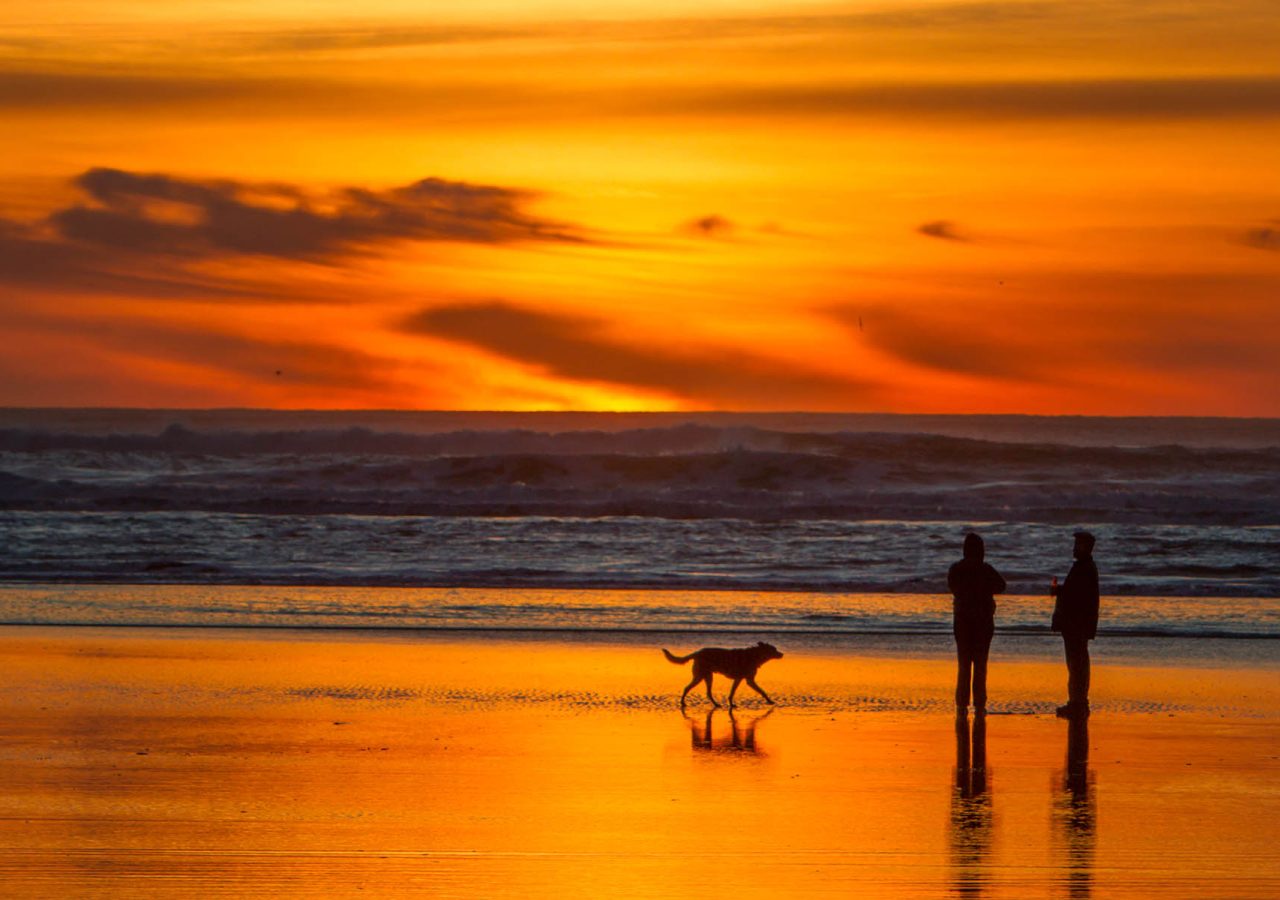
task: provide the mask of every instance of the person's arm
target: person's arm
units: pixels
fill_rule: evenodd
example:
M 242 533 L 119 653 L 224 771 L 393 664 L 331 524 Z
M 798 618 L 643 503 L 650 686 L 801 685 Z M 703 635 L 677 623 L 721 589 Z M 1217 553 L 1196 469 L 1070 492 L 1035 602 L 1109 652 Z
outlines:
M 1001 594 L 1005 592 L 1007 584 L 1004 578 L 993 567 L 987 564 L 988 584 L 992 594 Z
M 1088 610 L 1090 626 L 1089 631 L 1089 638 L 1095 638 L 1100 611 L 1100 589 L 1098 572 L 1095 564 L 1091 562 L 1088 574 L 1088 582 L 1082 604 Z
M 1078 601 L 1081 585 L 1081 578 L 1078 562 L 1074 562 L 1058 589 L 1057 595 L 1060 605 L 1066 607 L 1074 607 Z

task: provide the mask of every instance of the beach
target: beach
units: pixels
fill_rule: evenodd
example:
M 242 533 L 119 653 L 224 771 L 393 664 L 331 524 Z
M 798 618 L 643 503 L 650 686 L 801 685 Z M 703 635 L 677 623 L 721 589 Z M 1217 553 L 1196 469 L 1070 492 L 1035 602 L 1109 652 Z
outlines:
M 0 737 L 0 872 L 7 897 L 218 896 L 578 896 L 683 897 L 728 892 L 781 896 L 946 897 L 1272 897 L 1280 890 L 1280 684 L 1274 664 L 1181 665 L 1099 659 L 1088 725 L 1072 726 L 1052 715 L 1066 676 L 1060 662 L 1032 657 L 992 658 L 990 716 L 957 721 L 949 701 L 953 672 L 946 643 L 933 656 L 792 643 L 757 679 L 778 703 L 770 708 L 744 686 L 735 715 L 692 699 L 685 715 L 676 702 L 690 673 L 663 660 L 660 646 L 687 653 L 694 635 L 583 641 L 570 635 L 179 628 L 4 627 L 0 631 L 3 730 Z

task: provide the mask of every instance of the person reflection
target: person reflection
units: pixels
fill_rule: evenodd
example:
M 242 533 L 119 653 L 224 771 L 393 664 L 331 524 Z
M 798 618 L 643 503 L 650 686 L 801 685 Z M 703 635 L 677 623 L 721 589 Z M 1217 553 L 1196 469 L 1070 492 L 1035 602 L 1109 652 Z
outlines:
M 980 897 L 987 876 L 985 870 L 991 845 L 992 819 L 991 797 L 989 791 L 989 773 L 986 766 L 986 716 L 975 716 L 971 731 L 969 718 L 963 711 L 956 716 L 956 764 L 954 773 L 949 834 L 954 895 L 965 897 Z
M 761 754 L 756 741 L 756 729 L 758 724 L 775 712 L 773 708 L 759 716 L 741 716 L 733 710 L 728 711 L 727 715 L 729 727 L 727 733 L 722 732 L 719 738 L 715 736 L 714 719 L 720 711 L 713 708 L 707 712 L 704 719 L 693 716 L 684 716 L 690 727 L 691 747 L 696 751 L 707 751 L 721 753 L 732 753 Z
M 1069 720 L 1067 751 L 1065 769 L 1055 777 L 1053 811 L 1054 831 L 1059 850 L 1068 896 L 1072 898 L 1089 898 L 1092 894 L 1093 869 L 1096 840 L 1096 787 L 1093 771 L 1088 768 L 1089 741 L 1087 717 L 1077 717 Z

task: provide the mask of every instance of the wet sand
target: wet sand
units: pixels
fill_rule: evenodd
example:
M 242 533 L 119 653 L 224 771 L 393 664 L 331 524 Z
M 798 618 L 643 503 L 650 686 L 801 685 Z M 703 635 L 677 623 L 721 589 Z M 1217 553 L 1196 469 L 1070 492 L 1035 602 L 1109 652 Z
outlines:
M 1063 667 L 1039 661 L 993 661 L 991 716 L 957 723 L 949 707 L 950 661 L 798 651 L 761 669 L 759 681 L 779 702 L 772 712 L 748 691 L 736 716 L 693 703 L 684 717 L 674 702 L 689 673 L 664 661 L 654 646 L 362 634 L 0 627 L 0 879 L 5 897 L 194 896 L 683 897 L 708 895 L 916 897 L 1275 897 L 1280 888 L 1280 680 L 1276 667 L 1176 669 L 1154 665 L 1100 665 L 1095 672 L 1095 715 L 1074 729 L 1050 712 L 1065 685 Z

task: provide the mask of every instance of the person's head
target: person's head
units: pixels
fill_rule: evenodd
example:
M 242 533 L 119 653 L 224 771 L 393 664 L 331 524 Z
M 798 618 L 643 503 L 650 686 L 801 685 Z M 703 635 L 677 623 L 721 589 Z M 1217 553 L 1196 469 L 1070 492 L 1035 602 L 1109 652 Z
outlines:
M 970 533 L 965 536 L 963 547 L 963 555 L 965 559 L 980 562 L 984 560 L 985 549 L 983 540 L 977 533 Z
M 1075 541 L 1073 551 L 1074 558 L 1079 559 L 1085 559 L 1091 557 L 1095 543 L 1095 538 L 1090 532 L 1080 531 L 1074 534 Z

